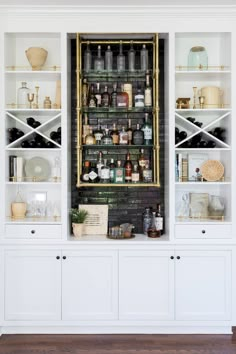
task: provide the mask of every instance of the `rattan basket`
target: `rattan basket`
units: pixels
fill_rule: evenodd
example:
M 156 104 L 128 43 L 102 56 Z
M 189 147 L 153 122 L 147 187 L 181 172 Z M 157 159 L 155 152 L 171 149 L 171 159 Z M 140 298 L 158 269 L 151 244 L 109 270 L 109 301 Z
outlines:
M 218 181 L 223 179 L 224 173 L 224 167 L 222 163 L 220 161 L 216 160 L 208 160 L 202 164 L 201 167 L 201 172 L 203 179 L 207 181 L 212 182 Z

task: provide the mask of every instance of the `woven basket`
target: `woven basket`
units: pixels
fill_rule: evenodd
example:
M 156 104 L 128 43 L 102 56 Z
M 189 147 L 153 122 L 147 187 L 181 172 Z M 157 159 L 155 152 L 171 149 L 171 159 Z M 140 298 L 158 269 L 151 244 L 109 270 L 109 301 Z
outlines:
M 203 178 L 207 181 L 212 182 L 219 181 L 224 175 L 224 167 L 220 161 L 216 160 L 208 160 L 202 164 L 201 167 L 201 173 Z

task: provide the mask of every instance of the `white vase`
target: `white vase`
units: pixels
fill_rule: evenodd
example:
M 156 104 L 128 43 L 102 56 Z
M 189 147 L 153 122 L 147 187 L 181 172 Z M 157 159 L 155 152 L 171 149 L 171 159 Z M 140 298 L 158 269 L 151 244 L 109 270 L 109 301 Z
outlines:
M 17 219 L 24 219 L 26 215 L 26 209 L 27 211 L 26 203 L 24 202 L 14 202 L 10 204 L 12 205 L 11 206 L 12 218 Z
M 79 238 L 83 235 L 83 231 L 84 225 L 83 223 L 78 224 L 76 223 L 72 223 L 73 232 L 73 236 L 74 234 L 75 238 Z

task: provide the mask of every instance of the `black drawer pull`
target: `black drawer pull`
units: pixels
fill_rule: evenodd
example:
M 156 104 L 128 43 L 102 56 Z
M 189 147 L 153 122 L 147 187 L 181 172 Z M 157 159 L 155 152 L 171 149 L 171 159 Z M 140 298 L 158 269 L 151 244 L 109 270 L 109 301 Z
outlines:
M 174 256 L 171 256 L 170 259 L 173 260 L 174 258 Z
M 202 234 L 205 234 L 207 232 L 204 230 L 202 230 Z
M 179 256 L 175 257 L 179 260 L 181 257 Z
M 63 258 L 64 261 L 66 258 L 66 256 L 61 257 Z
M 56 256 L 56 259 L 59 260 L 60 258 L 60 256 Z
M 35 230 L 31 230 L 31 234 L 35 234 L 36 231 Z

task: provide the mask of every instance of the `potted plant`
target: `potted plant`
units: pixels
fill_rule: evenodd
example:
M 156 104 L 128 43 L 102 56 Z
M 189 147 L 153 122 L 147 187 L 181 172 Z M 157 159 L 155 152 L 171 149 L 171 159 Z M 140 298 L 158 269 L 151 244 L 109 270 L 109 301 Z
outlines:
M 88 214 L 88 211 L 81 209 L 72 208 L 71 211 L 71 219 L 72 223 L 73 233 L 76 238 L 80 238 L 81 237 L 83 233 L 83 229 L 84 223 L 87 218 Z

